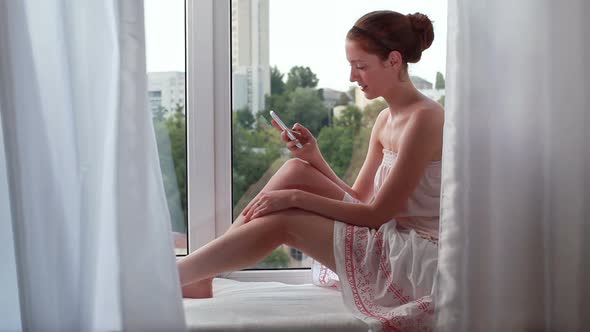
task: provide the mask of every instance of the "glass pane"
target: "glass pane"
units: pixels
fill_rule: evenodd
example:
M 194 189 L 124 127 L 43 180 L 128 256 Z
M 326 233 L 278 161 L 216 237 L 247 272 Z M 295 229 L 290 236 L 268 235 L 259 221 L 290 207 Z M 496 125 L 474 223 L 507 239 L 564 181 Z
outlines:
M 185 5 L 184 0 L 145 0 L 146 55 L 148 83 L 148 97 L 156 136 L 162 174 L 172 226 L 176 255 L 188 255 L 187 230 L 187 174 L 185 91 Z
M 417 64 L 410 64 L 410 75 L 417 88 L 434 100 L 444 103 L 444 78 L 446 58 L 446 38 L 447 2 L 438 0 L 413 1 L 409 0 L 373 0 L 344 2 L 339 0 L 300 0 L 296 1 L 274 0 L 232 0 L 232 18 L 232 129 L 233 214 L 235 218 L 266 184 L 272 176 L 290 156 L 278 133 L 270 124 L 269 110 L 275 110 L 289 127 L 297 121 L 310 129 L 317 139 L 323 155 L 337 175 L 352 187 L 366 155 L 371 129 L 378 113 L 387 106 L 381 98 L 369 102 L 357 86 L 349 81 L 350 68 L 345 56 L 344 43 L 346 33 L 360 16 L 374 10 L 388 9 L 404 13 L 423 12 L 433 20 L 436 37 L 430 48 L 423 53 L 422 60 Z M 311 259 L 294 248 L 280 247 L 254 268 L 295 268 L 311 266 Z

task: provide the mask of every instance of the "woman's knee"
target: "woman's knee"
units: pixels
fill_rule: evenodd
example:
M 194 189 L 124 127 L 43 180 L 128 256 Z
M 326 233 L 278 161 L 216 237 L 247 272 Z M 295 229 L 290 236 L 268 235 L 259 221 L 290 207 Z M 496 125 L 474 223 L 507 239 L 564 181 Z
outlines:
M 281 171 L 296 175 L 309 174 L 309 172 L 315 170 L 315 168 L 305 161 L 301 159 L 297 158 L 293 158 L 286 161 L 281 168 Z
M 281 175 L 282 181 L 286 187 L 294 189 L 302 189 L 299 187 L 305 187 L 309 183 L 313 183 L 317 182 L 317 177 L 321 175 L 317 169 L 309 164 L 307 162 L 297 158 L 293 158 L 286 161 L 277 173 Z
M 289 216 L 285 216 L 283 211 L 276 213 L 260 217 L 252 220 L 247 223 L 249 224 L 253 224 L 254 227 L 258 227 L 268 240 L 273 242 L 277 246 L 284 244 L 291 241 L 290 237 L 289 224 L 285 219 Z
M 269 230 L 269 236 L 275 241 L 272 246 L 277 246 L 283 244 L 300 250 L 326 264 L 332 267 L 336 266 L 333 262 L 333 237 L 334 221 L 314 214 L 309 212 L 297 209 L 289 209 L 270 215 L 265 219 L 265 217 L 260 218 L 261 225 Z
M 301 219 L 311 214 L 298 209 L 288 209 L 258 218 L 252 220 L 248 223 L 257 223 L 259 227 L 261 227 L 271 240 L 276 241 L 277 245 L 287 244 L 288 245 L 293 245 L 297 237 L 297 233 L 296 229 L 298 223 L 301 223 Z
M 285 162 L 283 165 L 263 190 L 293 189 L 297 189 L 323 196 L 335 199 L 342 199 L 343 193 L 341 188 L 313 166 L 300 159 L 294 158 Z

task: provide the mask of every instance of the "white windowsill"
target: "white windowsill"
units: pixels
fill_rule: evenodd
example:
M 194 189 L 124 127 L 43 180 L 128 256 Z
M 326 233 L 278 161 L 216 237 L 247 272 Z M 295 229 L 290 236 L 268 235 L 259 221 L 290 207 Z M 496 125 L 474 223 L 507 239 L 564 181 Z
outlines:
M 269 281 L 274 281 L 289 284 L 308 284 L 312 283 L 311 269 L 299 269 L 297 270 L 247 270 L 239 271 L 223 274 L 222 277 L 233 280 L 246 282 L 257 281 L 264 282 Z
M 315 331 L 366 332 L 369 326 L 355 317 L 345 306 L 340 292 L 330 289 L 309 285 L 287 285 L 274 282 L 238 282 L 226 279 L 216 278 L 213 282 L 214 298 L 206 299 L 184 299 L 183 303 L 188 331 L 195 332 L 204 331 L 208 332 L 223 331 L 260 332 L 282 331 L 299 332 Z

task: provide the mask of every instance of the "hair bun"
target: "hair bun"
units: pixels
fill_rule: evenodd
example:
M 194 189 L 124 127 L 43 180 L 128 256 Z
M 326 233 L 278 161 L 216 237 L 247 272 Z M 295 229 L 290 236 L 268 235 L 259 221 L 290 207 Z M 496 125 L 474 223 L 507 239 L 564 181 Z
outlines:
M 423 51 L 430 47 L 432 43 L 434 38 L 434 34 L 433 27 L 431 20 L 426 15 L 419 13 L 412 14 L 408 14 L 407 17 L 409 18 L 412 28 L 416 32 L 420 42 L 421 46 L 420 51 Z

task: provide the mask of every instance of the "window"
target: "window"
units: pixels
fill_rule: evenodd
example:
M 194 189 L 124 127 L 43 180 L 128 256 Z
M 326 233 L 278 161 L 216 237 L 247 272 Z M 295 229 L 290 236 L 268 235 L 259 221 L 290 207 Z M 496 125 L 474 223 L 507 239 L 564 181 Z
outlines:
M 375 0 L 344 3 L 334 0 L 288 2 L 276 0 L 195 0 L 186 2 L 187 60 L 186 94 L 188 131 L 188 182 L 189 250 L 193 251 L 226 231 L 245 204 L 266 182 L 272 173 L 288 158 L 277 132 L 268 127 L 268 110 L 274 108 L 288 124 L 298 121 L 310 128 L 321 141 L 322 152 L 335 170 L 349 185 L 353 182 L 366 152 L 369 128 L 376 115 L 385 105 L 382 101 L 368 102 L 349 80 L 349 67 L 344 52 L 344 35 L 360 15 L 375 9 L 389 8 L 402 12 L 424 12 L 434 20 L 436 37 L 430 49 L 425 52 L 420 63 L 410 66 L 410 73 L 436 85 L 437 89 L 426 83 L 422 92 L 439 101 L 445 92 L 441 88 L 446 59 L 446 3 L 434 0 L 417 3 L 410 1 Z M 309 268 L 309 258 L 292 248 L 280 248 L 281 252 L 252 268 Z M 249 271 L 242 275 L 258 279 L 265 271 Z M 304 108 L 314 109 L 311 115 L 299 116 Z M 312 107 L 302 106 L 301 100 L 309 101 Z M 238 37 L 249 29 L 250 37 Z M 302 80 L 289 79 L 290 72 Z M 291 271 L 275 271 L 275 276 Z
M 145 14 L 146 46 L 147 73 L 148 79 L 148 96 L 158 148 L 163 181 L 174 237 L 175 250 L 178 255 L 188 255 L 187 224 L 187 182 L 186 123 L 184 97 L 179 96 L 177 81 L 180 77 L 184 82 L 185 68 L 184 23 L 185 9 L 183 0 L 162 1 L 156 0 L 146 0 L 144 4 Z
M 290 156 L 277 131 L 270 124 L 269 110 L 275 110 L 288 126 L 298 122 L 307 127 L 315 135 L 323 155 L 337 175 L 352 187 L 366 154 L 372 125 L 378 113 L 386 107 L 383 100 L 369 101 L 364 98 L 364 94 L 349 81 L 349 68 L 344 51 L 344 38 L 348 30 L 359 16 L 377 8 L 390 8 L 402 12 L 421 11 L 428 14 L 437 22 L 434 48 L 444 44 L 445 38 L 439 38 L 440 29 L 446 29 L 446 4 L 442 7 L 434 1 L 424 4 L 407 1 L 382 1 L 378 0 L 350 3 L 334 0 L 309 1 L 252 0 L 231 0 L 232 115 L 232 207 L 234 219 L 266 184 L 272 176 Z M 444 72 L 444 53 L 428 50 L 420 64 L 410 66 L 412 80 L 418 89 L 435 100 L 443 102 L 444 84 L 437 83 L 438 90 L 431 83 L 439 71 Z M 253 268 L 307 268 L 311 266 L 311 259 L 295 249 L 281 246 Z M 328 13 L 338 10 L 337 17 Z M 445 8 L 445 12 L 437 13 L 439 8 Z M 436 79 L 442 81 L 442 73 Z M 429 57 L 433 52 L 437 57 Z

